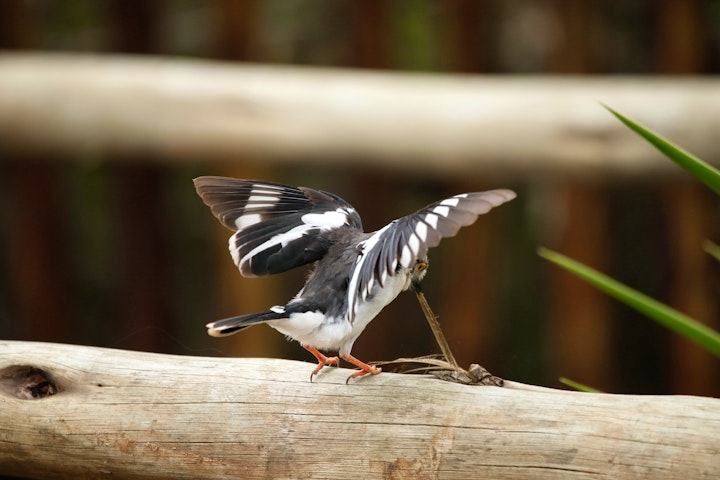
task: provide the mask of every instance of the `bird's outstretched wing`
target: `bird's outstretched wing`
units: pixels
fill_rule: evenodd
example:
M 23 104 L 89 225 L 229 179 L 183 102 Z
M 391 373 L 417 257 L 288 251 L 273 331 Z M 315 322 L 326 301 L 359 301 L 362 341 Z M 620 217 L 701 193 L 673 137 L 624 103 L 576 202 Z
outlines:
M 233 259 L 243 276 L 250 277 L 276 274 L 318 260 L 326 254 L 329 244 L 324 239 L 323 233 L 340 228 L 362 229 L 361 219 L 353 207 L 336 195 L 303 187 L 292 187 L 271 182 L 210 176 L 193 179 L 197 192 L 223 225 L 236 232 L 229 240 L 229 248 Z
M 474 223 L 479 216 L 515 198 L 516 194 L 512 190 L 500 189 L 481 192 L 460 194 L 434 203 L 410 215 L 395 220 L 383 228 L 375 232 L 361 244 L 362 253 L 359 257 L 348 286 L 348 305 L 352 322 L 360 300 L 365 300 L 370 294 L 376 282 L 381 286 L 385 285 L 387 278 L 395 274 L 399 266 L 407 268 L 413 267 L 417 261 L 425 258 L 428 249 L 437 246 L 443 238 L 455 236 L 460 228 Z

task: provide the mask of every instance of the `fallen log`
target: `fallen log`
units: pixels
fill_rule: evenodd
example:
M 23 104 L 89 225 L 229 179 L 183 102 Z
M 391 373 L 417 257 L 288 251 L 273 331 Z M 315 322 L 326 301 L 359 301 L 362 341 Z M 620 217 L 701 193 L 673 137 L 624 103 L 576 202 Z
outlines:
M 350 370 L 326 368 L 312 384 L 309 379 L 311 364 L 289 360 L 188 357 L 49 343 L 0 341 L 0 474 L 36 478 L 218 479 L 337 478 L 546 479 L 720 479 L 720 400 L 700 397 L 593 394 L 555 390 L 507 382 L 505 387 L 460 385 L 428 376 L 384 373 L 345 383 Z

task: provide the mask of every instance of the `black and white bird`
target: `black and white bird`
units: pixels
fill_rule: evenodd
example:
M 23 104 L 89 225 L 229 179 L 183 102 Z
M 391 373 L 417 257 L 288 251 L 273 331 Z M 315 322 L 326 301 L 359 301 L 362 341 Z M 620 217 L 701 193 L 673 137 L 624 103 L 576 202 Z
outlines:
M 364 233 L 359 213 L 349 204 L 333 193 L 263 181 L 211 176 L 205 176 L 194 179 L 197 192 L 221 223 L 235 232 L 229 239 L 229 251 L 242 276 L 252 277 L 276 274 L 303 265 L 316 262 L 303 287 L 288 304 L 275 306 L 265 311 L 220 320 L 206 325 L 211 336 L 230 335 L 256 324 L 265 323 L 298 342 L 318 359 L 318 364 L 311 374 L 311 379 L 327 364 L 339 364 L 338 356 L 328 357 L 319 351 L 338 351 L 339 357 L 361 368 L 350 377 L 380 373 L 381 368 L 366 364 L 351 355 L 352 346 L 371 320 L 402 291 L 419 284 L 428 269 L 427 249 L 438 245 L 441 239 L 456 235 L 460 228 L 472 224 L 478 216 L 516 197 L 515 192 L 505 189 L 461 194 L 433 203 L 414 213 L 395 220 L 375 232 Z

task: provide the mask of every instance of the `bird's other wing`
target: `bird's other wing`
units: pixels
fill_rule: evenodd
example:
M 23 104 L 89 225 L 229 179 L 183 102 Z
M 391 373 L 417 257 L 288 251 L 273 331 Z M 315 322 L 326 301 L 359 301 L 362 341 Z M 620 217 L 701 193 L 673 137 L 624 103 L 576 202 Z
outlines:
M 341 228 L 362 229 L 361 219 L 355 209 L 348 203 L 336 195 L 303 187 L 294 187 L 265 181 L 236 179 L 226 177 L 204 176 L 193 179 L 198 194 L 222 224 L 236 232 L 230 237 L 229 248 L 233 259 L 243 276 L 251 277 L 275 274 L 318 260 L 326 254 L 330 244 L 325 240 L 324 233 Z
M 399 267 L 409 268 L 414 266 L 417 260 L 425 258 L 428 249 L 437 246 L 443 238 L 456 236 L 461 227 L 471 225 L 481 215 L 513 199 L 516 195 L 513 191 L 505 189 L 460 194 L 434 203 L 414 213 L 396 220 L 374 233 L 361 244 L 362 254 L 358 258 L 353 274 L 348 285 L 348 302 L 351 322 L 360 299 L 367 299 L 376 283 L 383 287 L 388 277 L 394 275 Z

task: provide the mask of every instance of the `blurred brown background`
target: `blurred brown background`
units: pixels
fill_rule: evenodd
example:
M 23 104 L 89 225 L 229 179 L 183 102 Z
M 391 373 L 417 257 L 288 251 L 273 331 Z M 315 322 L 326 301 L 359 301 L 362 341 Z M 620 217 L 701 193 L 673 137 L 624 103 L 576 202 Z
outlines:
M 336 167 L 327 163 L 279 163 L 230 153 L 225 161 L 172 163 L 141 154 L 117 158 L 35 154 L 0 143 L 0 338 L 76 343 L 190 355 L 266 356 L 313 360 L 301 348 L 264 325 L 220 341 L 206 336 L 204 324 L 217 318 L 256 311 L 285 302 L 300 288 L 305 271 L 293 272 L 275 278 L 242 279 L 225 249 L 228 235 L 193 192 L 192 177 L 213 174 L 258 178 L 330 190 L 357 206 L 369 231 L 451 193 L 500 187 L 516 188 L 520 197 L 430 252 L 431 268 L 423 287 L 461 364 L 480 363 L 500 377 L 557 387 L 560 375 L 613 392 L 720 395 L 720 369 L 715 358 L 539 259 L 535 249 L 542 244 L 585 262 L 719 329 L 719 267 L 701 248 L 703 240 L 719 238 L 717 198 L 677 168 L 660 175 L 566 175 L 556 168 L 543 177 L 520 173 L 517 168 L 500 162 L 485 174 L 439 175 L 389 166 L 385 169 L 349 154 Z M 561 74 L 716 75 L 720 69 L 720 1 L 664 1 L 378 0 L 214 1 L 169 0 L 27 1 L 0 2 L 0 48 L 6 52 L 39 51 L 126 53 L 245 62 L 463 74 Z M 357 342 L 353 354 L 366 361 L 427 354 L 438 351 L 413 295 L 404 293 L 375 320 Z

